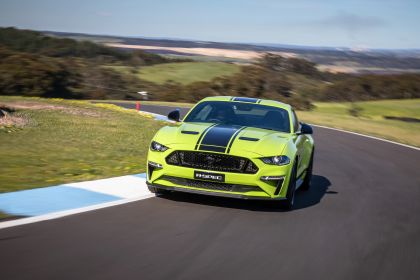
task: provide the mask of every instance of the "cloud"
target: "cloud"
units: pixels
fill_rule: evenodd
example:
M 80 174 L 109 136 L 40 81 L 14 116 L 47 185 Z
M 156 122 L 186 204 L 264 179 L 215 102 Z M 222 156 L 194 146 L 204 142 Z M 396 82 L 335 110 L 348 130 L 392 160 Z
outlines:
M 313 22 L 315 24 L 321 26 L 325 28 L 330 28 L 341 29 L 350 33 L 355 33 L 363 30 L 383 27 L 387 24 L 383 19 L 371 16 L 360 16 L 352 13 L 346 12 L 340 12 L 333 16 Z

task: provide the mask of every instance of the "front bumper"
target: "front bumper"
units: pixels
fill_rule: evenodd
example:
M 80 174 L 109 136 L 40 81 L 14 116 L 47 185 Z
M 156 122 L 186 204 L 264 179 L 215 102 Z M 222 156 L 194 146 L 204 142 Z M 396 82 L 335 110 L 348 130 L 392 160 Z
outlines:
M 234 198 L 248 200 L 284 200 L 287 198 L 281 197 L 274 198 L 268 197 L 252 196 L 240 194 L 232 193 L 220 192 L 208 191 L 204 190 L 187 188 L 183 187 L 168 186 L 156 184 L 153 184 L 147 181 L 146 184 L 150 187 L 163 190 L 172 191 L 182 192 L 195 194 L 208 195 L 222 197 Z
M 147 184 L 151 187 L 167 190 L 195 193 L 218 196 L 239 198 L 244 199 L 269 200 L 282 200 L 286 198 L 287 189 L 292 163 L 287 165 L 279 166 L 269 165 L 262 162 L 259 158 L 250 154 L 244 155 L 258 167 L 258 172 L 254 174 L 250 174 L 229 172 L 223 172 L 179 166 L 166 163 L 165 159 L 171 151 L 161 152 L 157 152 L 149 151 L 148 159 Z M 223 183 L 214 182 L 205 180 L 199 180 L 194 177 L 194 171 L 200 171 L 210 173 L 223 174 L 225 179 Z M 281 177 L 284 179 L 275 181 L 265 180 L 270 176 Z M 202 186 L 209 184 L 213 186 Z M 241 154 L 237 156 L 245 156 Z

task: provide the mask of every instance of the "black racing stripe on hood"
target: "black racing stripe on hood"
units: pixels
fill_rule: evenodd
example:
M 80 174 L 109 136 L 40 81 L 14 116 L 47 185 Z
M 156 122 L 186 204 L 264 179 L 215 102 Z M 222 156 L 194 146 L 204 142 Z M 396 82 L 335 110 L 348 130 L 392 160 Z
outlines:
M 233 143 L 240 132 L 246 128 L 247 127 L 244 127 L 240 128 L 240 129 L 236 131 L 231 140 L 228 148 L 226 152 L 229 153 Z
M 198 140 L 195 147 L 195 150 L 197 150 L 201 140 L 208 130 L 215 126 L 217 124 L 213 124 L 209 126 L 203 131 Z
M 202 150 L 202 146 L 215 146 L 221 147 L 225 149 L 226 149 L 232 137 L 241 127 L 237 126 L 232 126 L 220 124 L 211 128 L 205 135 L 203 139 L 200 144 L 200 148 L 198 149 Z

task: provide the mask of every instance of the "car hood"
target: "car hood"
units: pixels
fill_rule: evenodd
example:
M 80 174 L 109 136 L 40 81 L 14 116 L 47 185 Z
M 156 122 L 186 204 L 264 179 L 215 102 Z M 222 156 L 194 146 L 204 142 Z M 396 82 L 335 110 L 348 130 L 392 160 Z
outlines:
M 202 123 L 182 123 L 175 126 L 167 126 L 162 128 L 157 134 L 154 139 L 160 143 L 166 145 L 172 149 L 183 150 L 198 150 L 227 153 L 237 155 L 242 155 L 246 152 L 260 156 L 264 156 L 277 155 L 281 154 L 288 141 L 291 141 L 291 134 L 264 129 L 249 127 L 245 127 L 229 125 Z

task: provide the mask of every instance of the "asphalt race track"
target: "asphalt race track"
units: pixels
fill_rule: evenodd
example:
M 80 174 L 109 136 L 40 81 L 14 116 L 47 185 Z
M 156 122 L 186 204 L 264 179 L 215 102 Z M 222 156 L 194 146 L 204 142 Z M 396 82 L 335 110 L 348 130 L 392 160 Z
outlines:
M 377 279 L 420 279 L 420 151 L 397 145 L 351 134 L 320 128 L 314 128 L 316 151 L 314 173 L 311 190 L 307 192 L 298 191 L 295 210 L 288 212 L 282 212 L 265 203 L 194 195 L 178 194 L 153 198 L 67 217 L 0 230 L 0 279 L 7 279 Z M 143 105 L 142 109 L 164 114 L 172 109 L 167 107 Z

